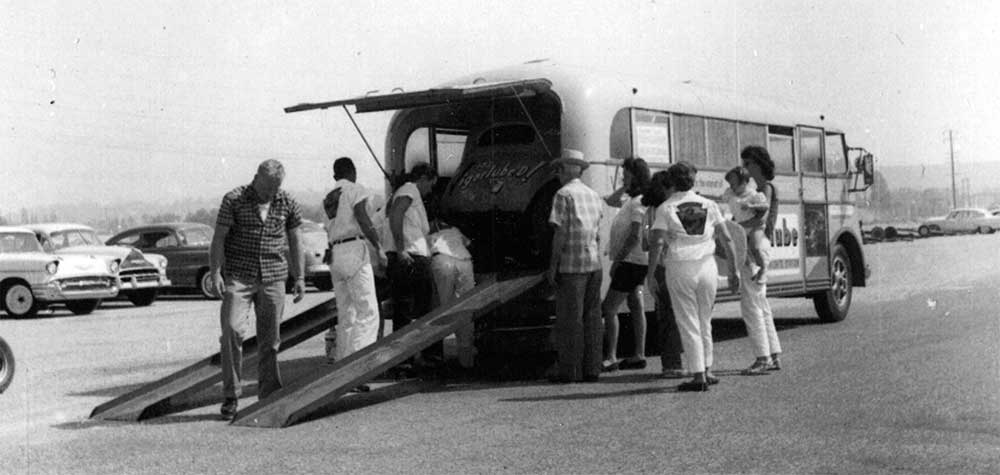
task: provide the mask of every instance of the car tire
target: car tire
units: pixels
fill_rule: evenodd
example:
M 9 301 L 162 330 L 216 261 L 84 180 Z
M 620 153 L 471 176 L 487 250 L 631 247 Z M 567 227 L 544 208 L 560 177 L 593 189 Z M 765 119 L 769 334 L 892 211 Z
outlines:
M 983 225 L 985 226 L 979 226 L 976 231 L 980 234 L 990 234 L 994 231 L 988 226 Z
M 333 289 L 333 285 L 332 280 L 330 276 L 323 276 L 315 279 L 312 283 L 318 290 L 323 291 L 329 291 Z
M 16 282 L 4 286 L 2 290 L 3 306 L 8 315 L 19 318 L 32 317 L 36 315 L 40 307 L 31 290 L 28 285 L 20 282 Z
M 0 338 L 0 393 L 2 393 L 9 387 L 12 382 L 16 366 L 13 351 L 6 341 Z
M 151 305 L 155 300 L 157 296 L 157 289 L 145 289 L 129 293 L 126 298 L 135 306 L 142 307 Z
M 923 238 L 929 237 L 930 233 L 930 229 L 926 226 L 920 226 L 917 231 L 919 236 Z
M 852 301 L 853 291 L 853 280 L 851 259 L 846 249 L 841 244 L 836 244 L 833 248 L 831 262 L 831 288 L 813 296 L 814 307 L 821 321 L 829 323 L 842 321 L 846 318 Z
M 65 304 L 68 309 L 76 315 L 86 315 L 91 313 L 98 308 L 101 302 L 101 299 L 87 299 L 85 300 L 81 300 L 67 301 Z
M 220 298 L 212 288 L 212 280 L 211 275 L 207 270 L 203 270 L 199 275 L 198 280 L 200 293 L 207 299 L 212 300 L 217 300 Z

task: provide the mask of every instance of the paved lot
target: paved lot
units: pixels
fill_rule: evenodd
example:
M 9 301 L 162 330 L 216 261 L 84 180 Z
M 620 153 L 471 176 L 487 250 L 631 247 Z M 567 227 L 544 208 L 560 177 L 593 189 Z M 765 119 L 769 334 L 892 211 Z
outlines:
M 808 300 L 776 300 L 786 370 L 766 377 L 742 377 L 733 374 L 750 363 L 749 345 L 733 304 L 720 305 L 716 317 L 717 365 L 723 383 L 704 394 L 676 393 L 676 382 L 654 379 L 658 364 L 642 372 L 621 372 L 602 378 L 600 383 L 557 386 L 541 382 L 478 382 L 425 387 L 414 384 L 341 401 L 313 420 L 282 430 L 233 427 L 217 420 L 218 398 L 213 390 L 194 398 L 194 409 L 138 424 L 92 422 L 86 418 L 94 406 L 200 359 L 218 349 L 217 303 L 185 297 L 165 299 L 144 310 L 115 302 L 89 316 L 76 317 L 63 310 L 31 320 L 0 320 L 0 332 L 18 353 L 18 373 L 12 387 L 0 397 L 0 473 L 239 473 L 263 469 L 263 473 L 503 472 L 598 473 L 624 472 L 697 473 L 875 473 L 879 472 L 1000 473 L 1000 326 L 996 309 L 1000 302 L 1000 235 L 937 238 L 866 246 L 875 277 L 871 287 L 858 290 L 849 320 L 833 325 L 819 324 Z M 283 369 L 290 378 L 319 363 L 323 342 L 315 338 L 282 355 Z

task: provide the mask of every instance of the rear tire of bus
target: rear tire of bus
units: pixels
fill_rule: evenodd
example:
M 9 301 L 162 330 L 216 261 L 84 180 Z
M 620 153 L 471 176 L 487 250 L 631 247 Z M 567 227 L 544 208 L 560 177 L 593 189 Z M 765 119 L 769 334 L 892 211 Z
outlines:
M 839 322 L 846 318 L 851 304 L 853 292 L 853 283 L 852 266 L 850 256 L 846 249 L 840 244 L 836 244 L 833 248 L 831 263 L 831 270 L 832 284 L 830 289 L 813 296 L 814 307 L 821 321 L 826 323 Z

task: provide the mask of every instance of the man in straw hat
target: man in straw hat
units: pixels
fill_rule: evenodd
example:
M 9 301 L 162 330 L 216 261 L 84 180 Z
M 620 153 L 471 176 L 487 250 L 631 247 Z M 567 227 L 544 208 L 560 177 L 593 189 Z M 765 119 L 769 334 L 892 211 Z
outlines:
M 596 381 L 601 370 L 602 330 L 600 307 L 600 297 L 602 274 L 598 236 L 603 202 L 600 196 L 579 179 L 588 165 L 581 151 L 566 149 L 552 163 L 563 186 L 555 195 L 549 220 L 554 228 L 550 266 L 545 277 L 556 290 L 556 316 L 555 333 L 557 356 L 557 372 L 552 379 L 558 382 Z

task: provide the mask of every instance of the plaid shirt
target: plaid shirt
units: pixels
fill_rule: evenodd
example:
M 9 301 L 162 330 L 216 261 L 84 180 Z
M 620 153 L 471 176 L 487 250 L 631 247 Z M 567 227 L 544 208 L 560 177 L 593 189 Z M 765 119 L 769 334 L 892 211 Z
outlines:
M 288 275 L 287 251 L 288 245 L 288 231 L 298 227 L 302 220 L 299 205 L 286 191 L 280 190 L 271 202 L 266 221 L 262 221 L 259 206 L 261 202 L 252 186 L 247 185 L 236 188 L 225 195 L 218 213 L 217 226 L 228 226 L 229 231 L 225 239 L 223 273 L 227 277 L 236 277 L 253 281 L 270 282 L 286 280 Z
M 587 273 L 601 269 L 599 246 L 599 226 L 602 215 L 603 201 L 598 194 L 578 179 L 574 179 L 561 188 L 555 195 L 549 221 L 566 233 L 567 239 L 559 257 L 558 271 L 562 273 Z

